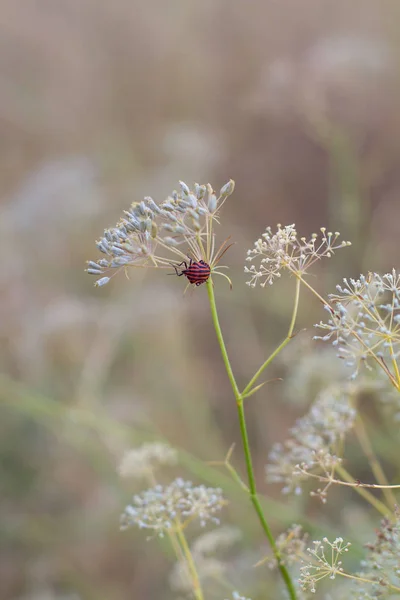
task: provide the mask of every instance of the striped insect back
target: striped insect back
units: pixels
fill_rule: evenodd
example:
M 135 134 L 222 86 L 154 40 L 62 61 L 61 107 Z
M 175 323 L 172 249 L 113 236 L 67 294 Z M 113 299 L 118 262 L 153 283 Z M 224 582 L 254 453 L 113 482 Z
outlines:
M 184 275 L 188 280 L 192 284 L 198 286 L 204 283 L 209 279 L 211 272 L 211 268 L 204 260 L 194 261 L 191 258 L 188 266 L 186 262 L 184 262 L 177 266 L 186 266 L 180 273 L 175 266 L 176 275 L 180 276 Z

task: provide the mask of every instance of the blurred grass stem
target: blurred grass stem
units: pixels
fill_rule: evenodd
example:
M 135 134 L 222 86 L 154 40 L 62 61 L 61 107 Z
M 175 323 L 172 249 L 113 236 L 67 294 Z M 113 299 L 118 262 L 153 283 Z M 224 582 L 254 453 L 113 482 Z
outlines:
M 360 445 L 369 463 L 374 476 L 379 485 L 388 486 L 389 482 L 374 451 L 365 426 L 360 414 L 358 414 L 355 428 L 355 432 Z M 382 491 L 387 503 L 394 509 L 397 503 L 392 490 L 388 487 L 383 487 Z
M 206 283 L 210 305 L 212 319 L 224 364 L 235 398 L 237 406 L 240 429 L 246 466 L 249 489 L 249 495 L 262 527 L 265 533 L 277 562 L 282 577 L 285 583 L 289 596 L 290 600 L 296 600 L 296 592 L 290 575 L 286 567 L 282 562 L 280 552 L 276 545 L 273 535 L 264 515 L 262 507 L 258 497 L 247 430 L 243 402 L 243 394 L 240 392 L 234 376 L 228 355 L 219 321 L 214 292 L 212 279 L 210 278 Z
M 175 530 L 177 539 L 187 564 L 190 575 L 193 585 L 193 590 L 194 596 L 196 600 L 204 600 L 204 596 L 202 590 L 199 577 L 193 557 L 191 551 L 180 523 L 177 522 Z
M 382 502 L 377 498 L 370 492 L 360 485 L 354 487 L 355 491 L 374 507 L 381 514 L 386 517 L 390 516 L 392 518 L 393 516 L 392 511 Z M 336 466 L 336 471 L 343 480 L 350 483 L 357 483 L 357 480 L 351 476 L 345 468 L 340 465 Z

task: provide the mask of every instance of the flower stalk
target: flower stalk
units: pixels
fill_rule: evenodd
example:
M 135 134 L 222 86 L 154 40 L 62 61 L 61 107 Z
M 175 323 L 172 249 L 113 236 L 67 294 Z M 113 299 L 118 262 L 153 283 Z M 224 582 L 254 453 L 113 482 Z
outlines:
M 200 581 L 195 562 L 192 555 L 190 548 L 183 530 L 178 521 L 175 528 L 175 533 L 186 562 L 193 586 L 193 593 L 196 600 L 204 600 L 204 597 Z
M 286 338 L 282 342 L 271 354 L 261 366 L 243 390 L 242 395 L 244 396 L 250 393 L 254 385 L 263 372 L 269 365 L 279 353 L 280 353 L 293 337 L 293 333 L 298 311 L 300 290 L 300 279 L 296 279 L 295 297 L 293 310 L 288 332 Z
M 224 339 L 219 321 L 212 281 L 211 278 L 206 283 L 210 306 L 212 319 L 222 357 L 233 392 L 236 402 L 246 467 L 250 498 L 261 525 L 270 545 L 277 562 L 279 570 L 286 586 L 290 600 L 296 600 L 296 592 L 290 575 L 286 567 L 282 562 L 280 553 L 271 530 L 265 517 L 258 495 L 246 423 L 244 407 L 244 393 L 240 392 L 231 366 Z

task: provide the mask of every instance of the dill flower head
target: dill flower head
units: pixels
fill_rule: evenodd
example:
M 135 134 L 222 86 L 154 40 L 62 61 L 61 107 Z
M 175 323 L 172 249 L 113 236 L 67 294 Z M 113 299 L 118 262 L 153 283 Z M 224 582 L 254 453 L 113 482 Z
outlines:
M 254 263 L 249 267 L 245 266 L 245 273 L 250 274 L 250 280 L 246 283 L 251 287 L 255 287 L 258 281 L 263 288 L 266 284 L 273 284 L 275 280 L 280 277 L 283 269 L 299 276 L 306 274 L 308 269 L 317 261 L 324 257 L 330 258 L 336 249 L 352 245 L 347 241 L 338 242 L 339 233 L 326 232 L 326 228 L 320 228 L 320 234 L 313 233 L 308 240 L 304 237 L 299 238 L 294 224 L 283 227 L 278 223 L 277 230 L 274 234 L 269 226 L 265 232 L 255 243 L 253 249 L 248 250 L 246 261 L 260 260 L 258 268 Z
M 391 273 L 380 275 L 376 273 L 366 276 L 360 275 L 359 279 L 344 279 L 342 285 L 337 286 L 337 293 L 329 296 L 330 306 L 326 307 L 330 315 L 329 320 L 325 323 L 321 321 L 316 327 L 324 331 L 325 335 L 314 337 L 324 341 L 331 341 L 336 348 L 339 357 L 344 359 L 347 365 L 353 369 L 353 378 L 357 376 L 362 365 L 370 369 L 372 364 L 378 364 L 396 387 L 400 386 L 397 361 L 400 353 L 400 276 L 394 268 Z
M 269 462 L 266 467 L 267 481 L 283 483 L 282 493 L 293 493 L 300 494 L 302 490 L 301 486 L 302 482 L 308 479 L 308 473 L 318 474 L 329 476 L 336 465 L 340 464 L 341 460 L 339 454 L 345 434 L 353 427 L 356 413 L 351 401 L 351 395 L 340 389 L 332 387 L 321 392 L 307 414 L 296 422 L 295 426 L 291 430 L 291 438 L 283 443 L 274 444 L 269 456 Z M 314 492 L 325 502 L 329 483 L 324 489 Z
M 119 472 L 122 477 L 131 477 L 139 479 L 153 474 L 156 469 L 163 465 L 169 465 L 174 466 L 177 462 L 177 451 L 167 444 L 158 442 L 146 443 L 139 447 L 128 451 L 124 455 L 118 469 Z
M 157 485 L 134 496 L 131 503 L 125 509 L 121 517 L 121 528 L 125 529 L 133 525 L 152 530 L 161 537 L 168 531 L 174 531 L 177 527 L 182 528 L 196 519 L 202 527 L 208 522 L 219 524 L 219 520 L 215 515 L 226 503 L 223 497 L 221 489 L 208 487 L 202 485 L 196 486 L 191 482 L 178 478 L 167 486 Z
M 224 275 L 217 270 L 216 265 L 226 248 L 226 242 L 222 244 L 218 250 L 215 249 L 215 236 L 213 230 L 214 223 L 219 223 L 219 212 L 225 201 L 234 192 L 234 183 L 232 179 L 220 189 L 217 195 L 210 184 L 204 185 L 195 184 L 194 189 L 190 189 L 184 182 L 180 182 L 180 191 L 175 191 L 160 205 L 148 196 L 142 202 L 134 202 L 114 228 L 106 229 L 102 238 L 96 242 L 97 248 L 105 256 L 96 262 L 88 261 L 87 273 L 99 276 L 95 285 L 100 286 L 107 284 L 112 276 L 121 270 L 127 272 L 129 267 L 171 268 L 171 266 L 178 266 L 190 256 L 195 262 L 202 260 L 210 266 L 211 272 Z
M 331 542 L 325 537 L 322 541 L 318 540 L 313 542 L 313 547 L 307 548 L 307 552 L 310 557 L 310 561 L 304 564 L 300 569 L 301 574 L 299 582 L 303 590 L 308 590 L 314 594 L 316 591 L 316 586 L 318 582 L 327 577 L 331 579 L 335 579 L 337 574 L 343 572 L 341 555 L 349 551 L 350 543 L 346 542 L 340 536 Z

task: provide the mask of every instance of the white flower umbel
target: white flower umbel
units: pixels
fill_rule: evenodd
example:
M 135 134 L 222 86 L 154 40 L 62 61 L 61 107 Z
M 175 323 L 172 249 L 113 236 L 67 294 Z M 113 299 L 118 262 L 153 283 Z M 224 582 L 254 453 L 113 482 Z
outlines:
M 150 196 L 139 202 L 134 202 L 114 229 L 106 229 L 102 238 L 96 242 L 97 248 L 105 256 L 96 262 L 88 261 L 87 273 L 100 277 L 96 281 L 96 286 L 102 286 L 108 283 L 112 275 L 133 267 L 171 268 L 191 258 L 195 261 L 204 260 L 210 267 L 212 272 L 220 274 L 216 265 L 226 248 L 226 243 L 222 244 L 218 250 L 215 249 L 215 237 L 212 224 L 218 223 L 219 212 L 225 201 L 234 192 L 234 182 L 231 180 L 221 188 L 219 194 L 215 193 L 211 185 L 195 185 L 192 191 L 184 182 L 180 182 L 180 191 L 174 191 L 164 202 L 157 204 Z
M 338 356 L 344 359 L 347 365 L 353 369 L 353 378 L 357 376 L 362 365 L 370 369 L 372 364 L 377 364 L 383 369 L 394 385 L 400 389 L 400 376 L 398 364 L 400 349 L 400 276 L 393 268 L 392 272 L 382 276 L 376 273 L 367 276 L 361 275 L 358 280 L 344 278 L 342 286 L 337 286 L 337 293 L 329 296 L 330 307 L 327 307 L 330 317 L 326 323 L 321 322 L 315 326 L 324 331 L 325 335 L 314 338 L 326 341 L 331 341 L 337 350 Z
M 317 583 L 326 578 L 335 579 L 336 575 L 343 572 L 342 562 L 340 558 L 343 553 L 347 552 L 351 544 L 344 542 L 343 538 L 339 537 L 332 542 L 325 538 L 321 541 L 313 541 L 313 548 L 307 548 L 307 552 L 309 553 L 311 560 L 300 568 L 301 574 L 299 582 L 303 590 L 307 590 L 315 594 Z
M 326 232 L 326 228 L 320 228 L 320 234 L 313 233 L 308 240 L 304 237 L 299 238 L 294 224 L 283 227 L 279 224 L 274 234 L 269 226 L 263 235 L 255 243 L 253 249 L 248 250 L 246 261 L 260 260 L 257 267 L 254 263 L 249 267 L 245 266 L 245 272 L 250 275 L 250 280 L 246 283 L 251 287 L 255 287 L 258 281 L 263 288 L 266 284 L 273 284 L 276 278 L 281 277 L 282 271 L 286 270 L 298 276 L 303 276 L 314 263 L 325 257 L 330 258 L 336 249 L 349 246 L 350 242 L 338 242 L 339 233 Z
M 152 530 L 161 537 L 168 531 L 172 532 L 177 529 L 183 529 L 187 524 L 196 520 L 203 527 L 209 522 L 219 524 L 219 519 L 215 516 L 223 507 L 226 503 L 223 497 L 221 489 L 208 487 L 202 485 L 196 486 L 191 482 L 179 478 L 167 486 L 157 485 L 134 496 L 131 503 L 125 509 L 121 517 L 121 528 L 125 529 L 133 525 Z

